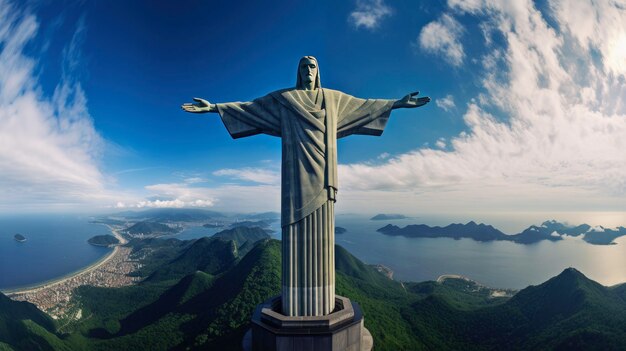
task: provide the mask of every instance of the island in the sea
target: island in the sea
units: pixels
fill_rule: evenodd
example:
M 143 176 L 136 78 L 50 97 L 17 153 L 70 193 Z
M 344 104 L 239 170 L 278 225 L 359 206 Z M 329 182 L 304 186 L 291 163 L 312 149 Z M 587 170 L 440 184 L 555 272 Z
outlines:
M 335 229 L 335 234 L 343 234 L 347 232 L 347 229 L 346 229 L 342 227 L 336 226 Z
M 107 234 L 108 235 L 97 235 L 93 237 L 88 240 L 88 243 L 95 246 L 101 246 L 108 247 L 110 246 L 119 244 L 120 242 L 115 236 Z
M 370 218 L 370 220 L 393 220 L 405 219 L 409 218 L 401 214 L 378 214 Z
M 28 239 L 22 235 L 18 233 L 14 235 L 14 239 L 19 242 L 24 242 Z
M 446 237 L 455 239 L 468 238 L 482 242 L 498 240 L 503 241 L 511 241 L 522 244 L 532 244 L 543 240 L 558 241 L 568 238 L 578 237 L 588 243 L 596 245 L 615 245 L 614 240 L 622 236 L 626 236 L 626 228 L 622 227 L 611 229 L 600 226 L 593 227 L 587 224 L 575 226 L 560 223 L 554 220 L 544 221 L 540 226 L 532 225 L 520 233 L 511 235 L 506 234 L 490 225 L 471 221 L 466 224 L 453 224 L 443 227 L 436 226 L 432 227 L 424 224 L 408 225 L 403 228 L 390 224 L 376 230 L 386 235 L 395 236 L 430 238 Z

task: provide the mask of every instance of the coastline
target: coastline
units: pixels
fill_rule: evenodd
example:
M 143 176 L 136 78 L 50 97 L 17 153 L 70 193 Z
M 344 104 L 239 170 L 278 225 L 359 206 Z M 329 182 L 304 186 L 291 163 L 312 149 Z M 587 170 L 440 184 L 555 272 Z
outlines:
M 34 293 L 35 292 L 62 284 L 69 280 L 94 271 L 108 262 L 118 254 L 120 250 L 120 246 L 126 244 L 128 241 L 120 234 L 109 225 L 105 224 L 110 230 L 112 235 L 116 237 L 121 242 L 114 246 L 112 251 L 91 264 L 76 271 L 68 273 L 62 276 L 27 286 L 13 288 L 0 290 L 0 292 L 6 295 L 13 295 Z

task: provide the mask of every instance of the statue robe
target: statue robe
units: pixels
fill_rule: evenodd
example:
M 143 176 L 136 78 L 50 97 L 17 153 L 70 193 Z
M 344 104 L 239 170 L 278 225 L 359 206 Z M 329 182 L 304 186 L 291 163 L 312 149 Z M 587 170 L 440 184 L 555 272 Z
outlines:
M 337 138 L 355 134 L 381 136 L 395 100 L 369 99 L 359 99 L 335 90 L 323 89 L 312 91 L 286 89 L 274 92 L 250 102 L 241 102 L 217 104 L 218 111 L 226 128 L 234 139 L 262 133 L 282 137 L 281 217 L 283 251 L 283 314 L 294 316 L 326 315 L 334 308 L 334 208 L 335 195 L 338 188 L 337 175 Z

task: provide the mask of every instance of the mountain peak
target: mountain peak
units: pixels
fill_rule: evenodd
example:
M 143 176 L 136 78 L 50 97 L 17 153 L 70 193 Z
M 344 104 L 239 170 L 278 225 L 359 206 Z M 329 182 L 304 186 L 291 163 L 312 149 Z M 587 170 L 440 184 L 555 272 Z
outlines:
M 587 278 L 583 273 L 572 267 L 569 267 L 565 269 L 556 277 L 572 277 L 583 278 Z
M 602 286 L 586 277 L 583 273 L 573 267 L 569 267 L 564 269 L 560 274 L 552 278 L 540 286 L 544 285 L 554 287 L 558 286 L 563 289 L 569 290 L 578 289 L 596 288 L 596 284 L 599 288 Z

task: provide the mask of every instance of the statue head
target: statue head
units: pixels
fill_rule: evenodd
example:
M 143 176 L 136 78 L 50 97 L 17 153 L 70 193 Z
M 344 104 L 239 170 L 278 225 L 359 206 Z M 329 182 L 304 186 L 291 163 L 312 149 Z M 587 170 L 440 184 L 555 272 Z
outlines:
M 311 56 L 305 56 L 300 59 L 298 66 L 297 75 L 296 89 L 304 89 L 309 82 L 314 82 L 314 89 L 321 88 L 319 69 L 317 61 L 315 57 Z

